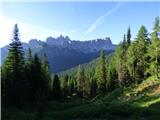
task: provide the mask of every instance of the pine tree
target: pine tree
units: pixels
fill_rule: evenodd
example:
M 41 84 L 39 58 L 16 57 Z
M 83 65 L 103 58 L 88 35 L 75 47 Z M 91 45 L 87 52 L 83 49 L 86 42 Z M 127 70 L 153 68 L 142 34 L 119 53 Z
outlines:
M 33 59 L 32 55 L 32 51 L 30 47 L 28 50 L 28 61 L 26 62 L 31 63 L 32 63 Z
M 44 54 L 44 59 L 42 63 L 42 77 L 43 81 L 44 85 L 43 83 L 44 87 L 44 91 L 46 95 L 46 97 L 48 97 L 51 91 L 51 76 L 49 70 L 49 65 L 48 60 L 46 54 Z
M 6 94 L 7 96 L 6 91 L 6 84 L 5 86 L 6 82 L 6 77 L 7 79 L 6 75 L 7 77 L 6 73 L 7 73 L 3 67 L 4 67 L 4 64 L 1 68 L 1 101 L 2 99 L 1 103 L 7 102 L 6 101 L 6 96 L 7 98 Z
M 34 81 L 32 75 L 33 71 L 32 73 L 33 67 L 33 58 L 31 49 L 29 47 L 28 52 L 28 56 L 25 66 L 25 76 L 28 81 L 28 91 L 26 95 L 27 95 L 27 97 L 28 101 L 32 101 L 33 100 L 33 96 L 34 96 L 32 93 L 32 87 L 31 83 Z
M 130 46 L 131 42 L 131 33 L 130 26 L 127 31 L 127 39 L 126 43 L 127 41 L 126 47 L 128 48 Z
M 147 53 L 147 47 L 149 44 L 148 32 L 147 31 L 145 27 L 146 26 L 141 26 L 140 30 L 138 32 L 136 40 L 132 43 L 128 49 L 127 54 L 127 67 L 130 75 L 133 81 L 137 83 L 141 81 L 145 76 L 146 78 L 146 74 L 148 58 L 146 57 Z
M 72 96 L 75 90 L 73 89 L 75 88 L 73 78 L 72 80 L 71 75 L 68 80 L 68 95 L 71 96 Z
M 51 79 L 50 76 L 48 69 L 48 66 L 43 62 L 41 60 L 36 53 L 34 56 L 35 57 L 32 57 L 32 53 L 30 49 L 29 48 L 28 62 L 27 60 L 26 69 L 26 77 L 29 83 L 28 97 L 29 101 L 33 102 L 37 102 L 42 101 L 40 102 L 47 100 L 49 97 L 50 92 L 49 87 L 49 80 Z
M 43 86 L 44 82 L 43 84 L 42 75 L 42 71 L 41 73 L 42 69 L 42 65 L 40 60 L 37 54 L 34 55 L 33 65 L 31 77 L 32 77 L 33 81 L 31 81 L 32 93 L 33 91 L 32 96 L 33 94 L 34 101 L 39 101 L 39 100 L 44 98 L 44 94 L 42 97 L 43 91 L 42 93 Z
M 62 91 L 61 89 L 62 93 L 62 94 L 64 97 L 68 95 L 68 84 L 69 76 L 67 75 L 65 75 L 61 83 L 61 87 Z
M 146 28 L 144 27 L 146 26 L 141 26 L 140 31 L 139 29 L 136 41 L 137 46 L 136 44 L 137 53 L 136 56 L 137 57 L 137 61 L 135 71 L 136 72 L 135 76 L 138 81 L 145 77 L 146 73 L 145 74 L 147 67 L 147 60 L 146 56 L 147 52 L 147 47 L 149 43 L 148 33 Z
M 2 74 L 5 81 L 4 85 L 5 91 L 5 97 L 6 101 L 10 102 L 11 103 L 17 103 L 21 101 L 24 101 L 25 97 L 25 94 L 26 82 L 24 78 L 24 61 L 22 44 L 19 38 L 19 30 L 17 25 L 16 23 L 13 30 L 13 34 L 12 43 L 10 43 L 9 52 L 7 57 L 3 65 L 4 74 Z
M 91 78 L 91 86 L 90 93 L 91 97 L 95 97 L 97 94 L 97 84 L 95 79 Z
M 79 97 L 83 97 L 84 93 L 85 80 L 86 78 L 84 71 L 84 68 L 79 65 L 77 72 L 77 94 Z
M 136 59 L 138 59 L 137 56 L 138 52 L 136 48 L 137 45 L 135 41 L 133 42 L 132 43 L 129 48 L 128 48 L 126 57 L 127 61 L 126 61 L 128 72 L 129 70 L 130 79 L 131 77 L 131 81 L 132 83 L 135 78 L 135 74 L 136 70 L 135 70 L 137 65 L 136 65 L 138 60 Z
M 88 83 L 87 79 L 85 75 L 84 68 L 79 65 L 77 72 L 77 95 L 80 97 L 84 97 L 86 90 L 87 88 L 88 90 L 88 85 L 87 87 Z
M 53 82 L 52 93 L 53 99 L 57 99 L 61 97 L 61 92 L 60 83 L 58 75 L 55 74 L 54 77 Z
M 122 47 L 124 51 L 122 52 L 125 52 L 127 47 L 126 35 L 124 33 L 124 35 L 122 43 Z
M 125 49 L 124 49 L 122 44 L 119 44 L 116 49 L 115 53 L 116 65 L 116 69 L 118 76 L 118 83 L 120 87 L 124 85 L 125 85 L 126 82 L 128 78 L 127 75 L 127 71 L 125 63 L 126 55 Z
M 90 87 L 91 83 L 89 77 L 85 77 L 84 87 L 82 88 L 84 88 L 83 91 L 83 97 L 85 98 L 89 98 L 90 97 L 91 85 Z
M 125 36 L 126 35 L 124 35 L 122 43 L 119 44 L 116 49 L 115 53 L 115 57 L 116 63 L 115 61 L 117 74 L 118 76 L 118 80 L 117 78 L 118 82 L 118 86 L 120 86 L 120 87 L 125 85 L 129 83 L 130 79 L 129 81 L 130 77 L 129 79 L 129 73 L 127 67 L 127 63 L 126 65 L 127 57 L 126 59 L 127 55 L 128 47 L 129 47 L 131 43 L 130 42 L 130 35 L 131 37 L 130 33 L 130 29 L 129 27 L 127 34 L 127 41 Z
M 98 72 L 97 70 L 98 73 L 97 78 L 98 76 L 97 81 L 98 93 L 100 94 L 104 94 L 106 91 L 106 73 L 105 60 L 105 56 L 104 51 L 102 48 L 100 54 L 100 59 L 98 67 Z
M 111 92 L 113 90 L 117 87 L 117 83 L 116 83 L 118 75 L 117 76 L 116 65 L 116 61 L 114 56 L 113 55 L 109 55 L 111 56 L 108 56 L 108 59 L 106 68 L 107 72 L 106 71 L 107 75 L 107 81 L 106 85 L 107 89 L 107 92 Z
M 160 34 L 160 26 L 159 19 L 157 16 L 155 19 L 154 29 L 153 27 L 153 32 L 151 34 L 151 45 L 150 45 L 148 50 L 148 54 L 150 58 L 150 60 L 149 73 L 152 75 L 156 75 L 158 78 L 158 73 L 160 73 L 160 37 L 158 35 L 158 31 Z

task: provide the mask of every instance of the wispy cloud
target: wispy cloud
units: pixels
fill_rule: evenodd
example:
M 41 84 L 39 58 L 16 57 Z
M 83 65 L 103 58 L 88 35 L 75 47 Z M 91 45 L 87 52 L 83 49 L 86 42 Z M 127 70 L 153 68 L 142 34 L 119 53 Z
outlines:
M 92 24 L 91 25 L 87 30 L 86 33 L 86 35 L 94 31 L 97 27 L 97 26 L 101 24 L 103 19 L 118 9 L 122 4 L 118 4 L 118 5 L 114 7 L 114 8 L 107 12 L 102 16 L 100 17 Z

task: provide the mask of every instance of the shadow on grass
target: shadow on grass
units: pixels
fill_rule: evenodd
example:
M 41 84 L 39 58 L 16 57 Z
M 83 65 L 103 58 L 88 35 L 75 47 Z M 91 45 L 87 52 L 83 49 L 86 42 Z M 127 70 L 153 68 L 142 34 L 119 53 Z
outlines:
M 61 101 L 50 101 L 45 103 L 41 103 L 38 107 L 31 104 L 25 105 L 20 108 L 17 108 L 13 106 L 11 107 L 5 107 L 7 108 L 2 107 L 2 120 L 68 120 L 66 119 L 73 120 L 92 120 L 96 119 L 101 120 L 137 120 L 141 119 L 152 120 L 160 120 L 160 102 L 158 102 L 154 103 L 147 107 L 141 107 L 132 103 L 133 101 L 128 103 L 120 102 L 119 101 L 115 102 L 108 102 L 103 99 L 99 99 L 99 100 L 95 105 L 95 101 L 93 102 L 85 100 L 79 99 L 71 99 L 73 100 L 60 102 Z M 155 97 L 146 97 L 144 98 L 133 102 L 137 102 L 139 103 L 155 99 Z

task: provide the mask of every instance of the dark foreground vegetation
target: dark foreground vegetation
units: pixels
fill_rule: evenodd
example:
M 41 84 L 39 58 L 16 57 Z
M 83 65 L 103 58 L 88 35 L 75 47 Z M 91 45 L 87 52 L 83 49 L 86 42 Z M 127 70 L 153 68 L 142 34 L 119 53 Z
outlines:
M 129 28 L 121 43 L 117 47 L 114 54 L 108 56 L 106 60 L 103 48 L 101 51 L 98 64 L 94 64 L 95 67 L 86 68 L 86 67 L 79 65 L 78 70 L 76 70 L 75 74 L 71 72 L 61 75 L 51 75 L 49 72 L 49 65 L 47 61 L 47 57 L 44 53 L 44 58 L 40 58 L 37 54 L 33 55 L 31 49 L 29 49 L 28 58 L 24 58 L 23 51 L 19 37 L 19 31 L 16 23 L 13 32 L 12 43 L 10 44 L 9 53 L 1 69 L 2 79 L 2 120 L 37 120 L 70 119 L 80 120 L 83 119 L 109 119 L 113 120 L 126 119 L 152 119 L 156 120 L 160 119 L 160 67 L 160 40 L 159 35 L 160 31 L 159 18 L 156 17 L 153 31 L 150 35 L 143 25 L 138 32 L 137 36 L 133 42 L 131 42 L 131 32 Z
M 145 119 L 146 120 L 159 120 L 160 118 L 159 113 L 160 115 L 160 80 L 156 80 L 155 77 L 151 77 L 146 80 L 137 86 L 135 86 L 119 88 L 115 90 L 107 95 L 103 96 L 98 96 L 93 99 L 90 100 L 74 97 L 66 99 L 53 100 L 35 104 L 25 104 L 15 107 L 14 105 L 12 106 L 6 107 L 2 106 L 2 119 L 7 120 L 42 120 L 61 120 L 65 119 L 82 120 L 91 120 L 95 119 L 106 120 L 141 120 Z

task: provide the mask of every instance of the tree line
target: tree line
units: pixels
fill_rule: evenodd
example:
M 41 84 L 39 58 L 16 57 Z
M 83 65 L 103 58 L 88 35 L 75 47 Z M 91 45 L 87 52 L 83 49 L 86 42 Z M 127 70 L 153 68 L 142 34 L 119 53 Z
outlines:
M 28 53 L 27 58 L 24 58 L 24 52 L 22 46 L 22 44 L 19 38 L 19 30 L 17 24 L 15 24 L 13 31 L 12 37 L 12 41 L 10 44 L 9 51 L 8 55 L 3 64 L 1 68 L 2 82 L 2 102 L 8 104 L 17 104 L 27 102 L 39 102 L 51 99 L 55 96 L 57 97 L 58 88 L 57 75 L 54 76 L 54 83 L 51 75 L 49 72 L 49 64 L 47 60 L 47 56 L 44 54 L 43 60 L 39 58 L 38 54 L 33 55 L 31 49 L 28 50 Z M 56 89 L 55 91 L 55 87 L 56 85 Z M 60 90 L 60 85 L 59 88 Z
M 105 54 L 103 49 L 101 49 L 100 55 L 99 62 L 96 68 L 96 71 L 95 69 L 91 69 L 86 71 L 84 66 L 79 65 L 76 75 L 71 74 L 71 78 L 67 77 L 67 79 L 65 74 L 62 78 L 62 82 L 67 82 L 62 84 L 63 89 L 65 84 L 65 88 L 68 81 L 73 81 L 74 83 L 74 89 L 72 93 L 76 93 L 78 96 L 86 98 L 91 98 L 96 96 L 97 95 L 103 95 L 108 93 L 119 87 L 127 86 L 132 84 L 135 85 L 139 84 L 141 82 L 151 76 L 154 76 L 160 79 L 160 26 L 159 19 L 160 18 L 156 17 L 153 29 L 153 32 L 149 34 L 146 28 L 142 25 L 139 30 L 135 39 L 131 41 L 131 31 L 130 26 L 128 29 L 126 34 L 124 34 L 122 42 L 118 44 L 114 53 L 108 56 L 106 61 L 106 59 Z
M 98 95 L 103 95 L 108 93 L 119 87 L 121 87 L 132 84 L 138 84 L 145 79 L 150 76 L 156 76 L 158 79 L 160 76 L 160 27 L 159 19 L 160 18 L 156 17 L 153 31 L 150 35 L 145 27 L 146 26 L 141 26 L 135 39 L 131 41 L 131 30 L 129 26 L 126 36 L 124 33 L 123 41 L 118 44 L 114 53 L 108 56 L 106 61 L 104 50 L 101 48 L 99 62 L 95 69 L 92 69 L 86 72 L 85 67 L 79 66 L 75 75 L 67 74 L 63 76 L 53 75 L 49 72 L 49 64 L 46 57 L 45 53 L 43 58 L 39 58 L 38 54 L 33 54 L 31 49 L 28 50 L 27 60 L 24 56 L 24 53 L 21 42 L 19 38 L 19 30 L 17 24 L 14 27 L 12 37 L 12 41 L 10 44 L 9 51 L 8 55 L 3 64 L 1 68 L 2 82 L 2 102 L 14 104 L 17 104 L 25 102 L 36 102 L 63 98 L 67 98 L 71 97 L 76 96 L 83 98 L 92 98 Z

